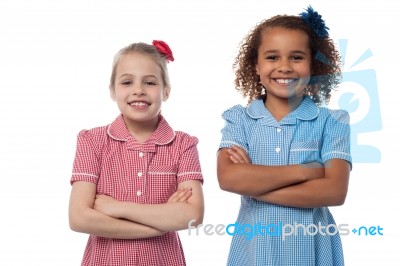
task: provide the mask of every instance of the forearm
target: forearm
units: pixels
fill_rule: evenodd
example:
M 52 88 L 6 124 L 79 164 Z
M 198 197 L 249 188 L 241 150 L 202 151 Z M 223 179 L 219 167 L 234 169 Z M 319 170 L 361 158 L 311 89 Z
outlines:
M 231 165 L 225 172 L 218 175 L 221 188 L 227 191 L 250 196 L 256 195 L 290 185 L 306 181 L 295 169 L 295 166 L 269 166 L 249 164 L 237 164 L 235 165 Z
M 196 220 L 191 224 L 195 226 L 201 223 L 203 218 L 203 212 L 201 208 L 188 203 L 176 202 L 177 203 L 155 204 L 139 204 L 128 202 L 119 202 L 118 206 L 115 210 L 116 216 L 125 219 L 156 228 L 161 231 L 176 231 L 186 229 L 188 228 L 188 223 L 192 220 Z
M 348 163 L 342 160 L 334 159 L 327 163 L 325 170 L 326 174 L 324 178 L 312 180 L 278 189 L 255 197 L 253 198 L 275 204 L 293 207 L 310 208 L 342 205 L 345 201 L 348 189 L 349 174 L 350 168 Z
M 69 220 L 70 228 L 74 231 L 110 238 L 133 239 L 152 237 L 162 235 L 164 232 L 150 227 L 129 221 L 118 219 L 116 219 L 94 209 L 94 202 L 96 190 L 96 186 L 94 183 L 82 181 L 73 182 L 70 199 L 69 208 Z
M 254 197 L 255 199 L 279 205 L 293 207 L 306 208 L 310 208 L 343 205 L 347 192 L 347 190 L 336 190 L 331 187 L 325 186 L 323 180 L 317 179 L 318 180 L 313 180 L 294 185 L 289 186 L 282 188 Z
M 288 186 L 301 183 L 306 181 L 324 177 L 324 169 L 322 165 L 316 162 L 305 164 L 291 165 L 273 166 L 252 164 L 247 152 L 242 148 L 235 145 L 230 148 L 224 148 L 218 151 L 217 171 L 218 179 L 221 189 L 231 192 L 249 196 L 256 196 Z
M 252 164 L 248 159 L 243 159 L 243 163 L 239 163 L 240 159 L 246 157 L 243 150 L 237 149 L 231 152 L 234 148 L 231 149 L 221 149 L 218 154 L 217 173 L 219 182 L 221 189 L 231 192 L 243 195 L 254 196 L 258 195 L 287 186 L 300 183 L 312 179 L 323 177 L 324 173 L 323 167 L 318 163 L 302 165 L 294 165 L 274 166 L 260 165 Z
M 130 221 L 114 218 L 106 215 L 96 210 L 88 208 L 77 213 L 70 212 L 70 226 L 73 231 L 109 238 L 130 239 L 137 239 L 158 236 L 162 235 L 164 232 L 151 227 Z

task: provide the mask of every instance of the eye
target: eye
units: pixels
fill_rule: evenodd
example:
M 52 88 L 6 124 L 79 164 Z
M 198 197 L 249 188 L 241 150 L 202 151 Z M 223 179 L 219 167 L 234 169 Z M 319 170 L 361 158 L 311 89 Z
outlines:
M 122 81 L 121 84 L 125 86 L 129 86 L 133 84 L 133 82 L 128 80 L 124 81 Z
M 302 56 L 297 55 L 299 56 L 292 56 L 290 59 L 293 61 L 299 61 L 304 59 L 304 57 Z
M 273 55 L 268 55 L 270 56 L 266 56 L 265 60 L 266 59 L 270 61 L 276 61 L 278 58 L 278 56 Z
M 157 85 L 157 83 L 152 81 L 145 81 L 144 84 L 149 86 L 153 86 Z

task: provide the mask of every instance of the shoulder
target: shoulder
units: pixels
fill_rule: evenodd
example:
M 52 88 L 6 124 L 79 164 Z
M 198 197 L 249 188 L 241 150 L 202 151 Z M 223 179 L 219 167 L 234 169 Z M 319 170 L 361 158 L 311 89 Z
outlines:
M 236 105 L 226 110 L 222 115 L 223 118 L 229 122 L 238 123 L 238 122 L 247 123 L 252 123 L 259 120 L 259 119 L 270 118 L 270 114 L 265 107 L 264 103 L 262 99 L 256 99 L 246 106 Z
M 83 129 L 78 133 L 78 137 L 83 138 L 100 138 L 107 135 L 107 130 L 108 126 L 102 126 L 100 127 L 96 127 L 89 129 Z
M 107 141 L 108 139 L 108 135 L 107 130 L 108 132 L 109 125 L 105 126 L 95 127 L 94 128 L 88 129 L 83 129 L 79 132 L 77 137 L 78 145 L 86 145 L 91 146 L 94 148 L 99 148 L 103 146 Z
M 157 139 L 157 143 L 162 146 L 165 145 L 169 149 L 179 149 L 177 150 L 186 149 L 189 147 L 196 146 L 198 143 L 198 138 L 187 133 L 183 131 L 174 130 L 163 116 L 161 116 L 160 122 L 158 126 L 154 135 Z
M 246 111 L 246 107 L 243 106 L 238 104 L 239 105 L 235 105 L 229 108 L 224 111 L 223 110 L 222 117 L 225 119 L 233 118 L 237 117 L 241 117 L 245 115 Z
M 320 116 L 321 116 L 327 120 L 332 122 L 336 122 L 344 124 L 349 124 L 350 120 L 350 116 L 348 112 L 346 110 L 340 109 L 330 109 L 326 107 L 319 107 L 320 111 Z
M 199 142 L 198 138 L 187 133 L 182 131 L 175 131 L 175 136 L 174 141 L 173 141 L 175 145 L 179 147 L 179 149 L 183 149 L 184 150 L 190 147 L 197 146 L 198 142 Z
M 252 120 L 256 120 L 258 119 L 267 117 L 269 115 L 267 111 L 266 110 L 263 100 L 259 99 L 255 99 L 257 100 L 254 100 L 246 106 L 239 105 L 235 105 L 232 107 L 228 109 L 223 112 L 222 117 L 225 119 L 235 119 L 239 118 Z

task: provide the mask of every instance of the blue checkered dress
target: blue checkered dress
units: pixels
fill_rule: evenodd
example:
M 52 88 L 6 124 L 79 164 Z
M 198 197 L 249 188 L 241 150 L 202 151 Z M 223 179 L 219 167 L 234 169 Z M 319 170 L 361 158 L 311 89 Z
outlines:
M 342 110 L 332 110 L 316 106 L 309 97 L 305 97 L 299 107 L 278 122 L 265 107 L 262 100 L 255 100 L 246 107 L 237 105 L 225 111 L 222 115 L 226 123 L 222 131 L 222 140 L 219 148 L 229 147 L 234 144 L 241 146 L 247 151 L 253 164 L 270 165 L 281 165 L 300 164 L 315 161 L 323 163 L 330 159 L 336 158 L 348 160 L 351 164 L 349 114 Z M 300 266 L 317 265 L 321 266 L 344 265 L 342 247 L 339 233 L 335 233 L 335 222 L 328 208 L 300 208 L 286 207 L 259 201 L 247 196 L 242 196 L 240 209 L 236 224 L 252 226 L 257 224 L 278 226 L 270 229 L 269 233 L 250 235 L 235 233 L 233 236 L 227 265 L 250 266 L 256 265 L 265 266 Z M 329 225 L 329 234 L 304 235 L 302 228 L 298 228 L 298 234 L 283 238 L 279 234 L 278 225 L 288 224 L 293 226 L 297 223 L 306 226 L 312 224 L 325 226 Z M 314 232 L 310 226 L 310 233 Z

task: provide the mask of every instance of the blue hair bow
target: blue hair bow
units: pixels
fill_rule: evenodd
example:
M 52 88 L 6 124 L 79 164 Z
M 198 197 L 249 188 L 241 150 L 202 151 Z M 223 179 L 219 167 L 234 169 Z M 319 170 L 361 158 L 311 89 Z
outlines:
M 329 28 L 326 26 L 325 22 L 319 14 L 310 6 L 308 6 L 305 12 L 300 13 L 300 16 L 304 22 L 306 22 L 314 31 L 319 37 L 324 38 L 329 37 L 329 33 L 328 32 Z

